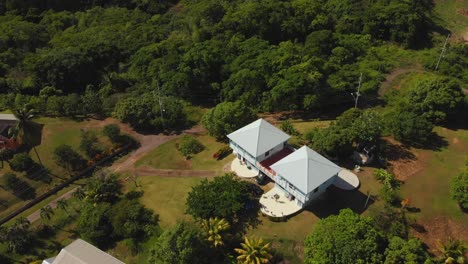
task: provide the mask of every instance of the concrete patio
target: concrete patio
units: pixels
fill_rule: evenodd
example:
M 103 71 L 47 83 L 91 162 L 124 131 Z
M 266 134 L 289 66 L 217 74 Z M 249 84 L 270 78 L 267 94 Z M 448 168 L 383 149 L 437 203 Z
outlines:
M 294 200 L 290 200 L 286 197 L 284 192 L 280 188 L 274 187 L 265 194 L 264 193 L 260 199 L 261 212 L 266 215 L 274 217 L 279 217 L 288 216 L 293 214 L 301 210 L 302 208 L 298 206 Z M 275 197 L 276 194 L 276 199 Z
M 348 170 L 344 169 L 338 173 L 338 176 L 333 184 L 335 186 L 341 189 L 346 190 L 353 190 L 359 187 L 359 182 L 360 184 L 358 177 L 352 172 Z
M 231 171 L 235 172 L 239 177 L 246 178 L 252 178 L 256 177 L 259 173 L 259 171 L 254 167 L 253 166 L 249 169 L 244 162 L 242 165 L 241 162 L 237 157 L 231 162 Z

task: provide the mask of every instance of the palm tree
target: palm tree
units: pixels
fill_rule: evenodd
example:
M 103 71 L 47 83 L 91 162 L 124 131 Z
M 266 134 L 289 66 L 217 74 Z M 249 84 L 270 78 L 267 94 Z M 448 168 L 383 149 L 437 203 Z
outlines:
M 441 251 L 444 263 L 449 264 L 453 264 L 457 263 L 463 264 L 465 263 L 465 259 L 464 257 L 466 253 L 467 248 L 463 243 L 462 241 L 458 240 L 454 240 L 450 237 L 447 243 L 443 243 L 439 240 L 438 242 L 437 240 L 439 250 Z
M 18 139 L 21 144 L 25 144 L 33 147 L 35 153 L 42 168 L 43 166 L 42 162 L 35 147 L 33 140 L 33 135 L 36 131 L 35 127 L 36 123 L 31 120 L 35 117 L 33 109 L 28 110 L 25 108 L 23 109 L 14 110 L 13 112 L 18 121 L 15 126 L 11 127 L 9 133 L 14 139 Z
M 50 205 L 48 205 L 44 206 L 44 207 L 40 209 L 40 217 L 45 220 L 50 220 L 52 215 L 54 214 L 54 213 Z
M 18 219 L 15 222 L 15 224 L 24 228 L 30 227 L 31 223 L 27 218 L 23 217 Z
M 62 198 L 63 199 L 58 200 L 57 203 L 57 208 L 58 208 L 65 211 L 66 212 L 67 212 L 68 202 L 68 201 Z
M 77 200 L 82 200 L 84 199 L 86 195 L 82 187 L 78 187 L 80 188 L 77 188 L 75 192 L 73 192 L 73 197 L 79 199 Z
M 13 156 L 13 151 L 11 149 L 3 148 L 1 149 L 0 150 L 1 169 L 2 168 L 4 167 L 4 161 L 6 161 L 12 158 Z
M 269 251 L 269 243 L 264 244 L 261 238 L 258 239 L 252 238 L 249 240 L 246 236 L 244 239 L 244 243 L 241 243 L 241 249 L 237 248 L 234 249 L 239 255 L 237 259 L 239 263 L 248 264 L 252 264 L 269 263 L 272 258 L 272 256 Z
M 228 230 L 230 227 L 229 223 L 224 219 L 222 218 L 214 217 L 216 218 L 211 218 L 207 220 L 202 220 L 201 224 L 206 234 L 207 238 L 208 241 L 212 242 L 215 247 L 221 246 L 225 244 L 224 243 L 221 234 L 222 233 Z

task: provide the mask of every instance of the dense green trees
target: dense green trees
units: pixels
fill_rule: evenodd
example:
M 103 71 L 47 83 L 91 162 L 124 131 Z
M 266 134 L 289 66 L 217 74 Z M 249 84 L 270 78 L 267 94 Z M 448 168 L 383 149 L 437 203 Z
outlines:
M 114 116 L 119 119 L 130 124 L 135 128 L 141 130 L 157 132 L 167 130 L 184 127 L 187 121 L 182 102 L 174 97 L 163 97 L 161 100 L 161 108 L 156 94 L 152 93 L 145 93 L 145 94 L 125 99 L 118 102 L 115 108 Z
M 187 202 L 187 212 L 197 219 L 208 219 L 214 217 L 224 218 L 230 222 L 231 224 L 238 221 L 243 221 L 247 211 L 245 204 L 252 201 L 252 197 L 247 183 L 236 179 L 234 175 L 230 174 L 226 174 L 221 176 L 215 177 L 213 181 L 204 180 L 198 185 L 194 186 L 188 195 Z M 229 189 L 229 193 L 225 191 Z
M 385 264 L 411 264 L 424 263 L 429 257 L 428 253 L 425 250 L 422 242 L 417 239 L 413 238 L 408 240 L 405 240 L 399 237 L 394 237 L 390 239 L 389 244 L 385 252 Z
M 342 209 L 339 215 L 334 216 L 330 216 L 317 223 L 313 231 L 305 240 L 305 263 L 381 263 L 383 259 L 383 249 L 385 246 L 385 241 L 383 236 L 374 226 L 373 219 L 359 216 L 349 209 Z
M 235 102 L 226 102 L 218 104 L 217 106 L 210 110 L 204 115 L 202 120 L 203 124 L 207 129 L 211 135 L 215 137 L 219 140 L 226 140 L 226 135 L 236 130 L 241 127 L 246 125 L 256 119 L 255 113 L 246 104 L 241 101 L 237 101 Z
M 176 264 L 199 263 L 211 263 L 209 257 L 209 247 L 199 229 L 187 223 L 179 223 L 174 227 L 163 232 L 156 242 L 156 244 L 152 250 L 148 262 L 158 264 L 171 264 L 176 263 Z

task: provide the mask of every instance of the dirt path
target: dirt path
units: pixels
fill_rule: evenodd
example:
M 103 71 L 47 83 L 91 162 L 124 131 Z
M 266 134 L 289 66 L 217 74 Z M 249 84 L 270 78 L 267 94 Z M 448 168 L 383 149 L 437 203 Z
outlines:
M 397 68 L 391 71 L 386 77 L 385 81 L 383 81 L 378 91 L 378 95 L 381 96 L 385 94 L 389 89 L 391 89 L 394 82 L 398 77 L 404 74 L 415 72 L 424 72 L 422 65 L 418 64 L 408 68 Z
M 73 188 L 73 189 L 64 194 L 50 202 L 48 205 L 50 205 L 52 209 L 55 209 L 57 206 L 57 202 L 62 199 L 66 200 L 72 197 L 73 193 L 75 192 L 77 188 Z M 32 223 L 36 221 L 40 218 L 40 209 L 34 212 L 27 217 L 27 218 L 31 224 Z
M 177 177 L 207 177 L 216 175 L 217 172 L 213 171 L 201 171 L 179 170 L 163 170 L 151 168 L 141 168 L 135 169 L 133 165 L 135 162 L 149 152 L 153 150 L 166 142 L 179 136 L 180 135 L 167 135 L 163 134 L 153 135 L 144 135 L 139 133 L 132 129 L 129 125 L 120 123 L 118 120 L 112 118 L 108 118 L 98 123 L 93 123 L 89 128 L 103 127 L 108 124 L 118 124 L 122 132 L 130 135 L 139 141 L 141 145 L 138 149 L 130 153 L 121 160 L 116 162 L 108 168 L 110 171 L 115 172 L 132 171 L 138 176 L 153 176 L 155 175 Z M 73 188 L 73 189 L 55 199 L 48 204 L 53 208 L 57 208 L 57 201 L 71 198 L 73 193 L 78 188 Z M 201 134 L 206 133 L 206 130 L 200 126 L 196 126 L 182 132 L 186 134 Z M 32 223 L 36 221 L 40 218 L 40 208 L 26 218 Z

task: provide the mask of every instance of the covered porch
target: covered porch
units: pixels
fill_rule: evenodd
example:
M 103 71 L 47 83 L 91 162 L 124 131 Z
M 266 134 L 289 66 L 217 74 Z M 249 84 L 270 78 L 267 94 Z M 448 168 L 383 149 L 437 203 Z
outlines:
M 303 209 L 297 204 L 295 200 L 291 200 L 286 197 L 284 191 L 275 186 L 271 190 L 261 196 L 260 200 L 261 212 L 266 215 L 274 217 L 282 217 L 291 215 Z

